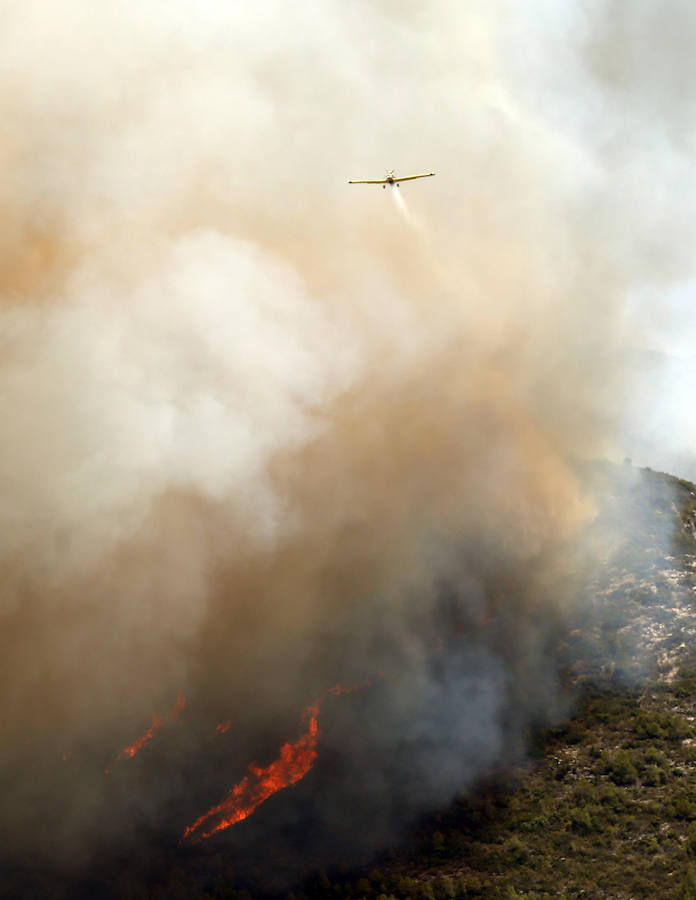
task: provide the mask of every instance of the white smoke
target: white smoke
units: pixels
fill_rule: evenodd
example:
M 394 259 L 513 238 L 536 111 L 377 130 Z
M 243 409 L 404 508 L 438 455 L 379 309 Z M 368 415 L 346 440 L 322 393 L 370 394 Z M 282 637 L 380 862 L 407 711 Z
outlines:
M 0 406 L 4 430 L 0 461 L 3 654 L 7 671 L 1 708 L 11 755 L 48 732 L 70 747 L 96 734 L 111 747 L 191 684 L 212 705 L 252 689 L 261 711 L 248 722 L 249 733 L 318 689 L 316 682 L 335 675 L 329 637 L 349 634 L 354 674 L 370 660 L 373 620 L 379 619 L 430 695 L 422 622 L 430 617 L 441 578 L 456 579 L 472 620 L 486 610 L 486 580 L 492 571 L 527 564 L 592 515 L 569 465 L 573 457 L 622 452 L 631 344 L 640 343 L 644 319 L 626 316 L 627 299 L 648 282 L 657 293 L 693 277 L 692 116 L 676 88 L 692 65 L 679 36 L 695 28 L 687 3 L 623 6 L 603 0 L 572 10 L 538 0 L 511 14 L 505 3 L 317 3 L 247 5 L 150 0 L 139 4 L 33 1 L 4 7 L 1 47 Z M 347 186 L 348 178 L 378 176 L 392 163 L 399 172 L 434 170 L 438 176 L 387 192 Z M 503 670 L 519 661 L 500 652 L 476 681 L 495 709 L 505 707 Z M 72 824 L 79 843 L 102 818 L 100 781 Z M 524 621 L 524 653 L 538 644 L 524 604 L 513 591 L 510 615 Z M 484 710 L 475 747 L 505 744 Z M 26 777 L 9 808 L 41 808 Z M 653 48 L 654 25 L 665 27 L 670 50 Z M 640 63 L 647 49 L 656 77 Z

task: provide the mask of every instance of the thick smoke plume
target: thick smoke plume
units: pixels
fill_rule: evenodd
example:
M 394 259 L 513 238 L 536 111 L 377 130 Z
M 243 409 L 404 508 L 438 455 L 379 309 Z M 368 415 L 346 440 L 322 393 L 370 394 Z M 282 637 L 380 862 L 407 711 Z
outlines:
M 524 729 L 560 705 L 550 648 L 567 601 L 546 562 L 593 516 L 572 460 L 620 450 L 627 342 L 640 326 L 625 317 L 625 300 L 637 283 L 671 284 L 688 274 L 689 258 L 664 238 L 643 252 L 656 218 L 632 214 L 649 192 L 638 179 L 650 148 L 636 143 L 632 176 L 617 132 L 609 134 L 598 97 L 630 95 L 637 49 L 613 59 L 617 16 L 636 19 L 621 40 L 650 43 L 639 4 L 629 12 L 607 2 L 561 18 L 540 0 L 516 19 L 506 3 L 300 3 L 224 4 L 147 0 L 138 4 L 29 1 L 4 10 L 0 49 L 2 220 L 0 224 L 1 592 L 2 760 L 7 779 L 0 822 L 3 846 L 20 859 L 28 852 L 75 863 L 166 821 L 174 844 L 186 826 L 223 797 L 253 758 L 265 763 L 297 731 L 301 710 L 335 683 L 373 679 L 369 691 L 333 700 L 320 720 L 320 746 L 335 762 L 332 787 L 300 786 L 326 834 L 336 822 L 372 849 L 407 817 L 446 800 L 522 744 Z M 387 169 L 438 172 L 435 178 L 403 184 L 403 216 L 382 190 L 346 181 L 379 176 Z M 636 134 L 659 99 L 673 81 L 637 78 Z M 138 760 L 113 762 L 156 716 L 164 723 Z M 181 691 L 188 701 L 179 722 L 167 718 Z M 232 719 L 233 727 L 213 745 L 216 724 Z M 364 828 L 352 801 L 357 790 L 364 797 Z M 663 120 L 667 142 L 679 105 Z

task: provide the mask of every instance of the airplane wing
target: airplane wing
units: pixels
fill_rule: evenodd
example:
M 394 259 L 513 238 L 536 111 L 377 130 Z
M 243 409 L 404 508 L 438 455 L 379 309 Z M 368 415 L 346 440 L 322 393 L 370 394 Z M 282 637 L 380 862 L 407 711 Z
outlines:
M 379 180 L 352 180 L 347 183 L 358 183 L 379 184 L 383 184 L 387 183 L 387 179 L 383 179 Z
M 425 177 L 430 177 L 435 175 L 437 173 L 426 173 L 420 174 L 410 176 L 398 177 L 394 176 L 394 181 L 397 182 L 412 180 Z

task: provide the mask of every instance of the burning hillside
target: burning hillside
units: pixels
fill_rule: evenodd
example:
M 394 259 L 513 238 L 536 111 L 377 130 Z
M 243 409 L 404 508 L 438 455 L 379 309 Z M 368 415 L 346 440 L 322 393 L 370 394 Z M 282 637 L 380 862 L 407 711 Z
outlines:
M 1 50 L 0 403 L 4 432 L 0 455 L 0 593 L 1 847 L 8 866 L 92 873 L 100 861 L 162 847 L 190 861 L 221 847 L 247 861 L 271 847 L 307 868 L 312 860 L 367 859 L 415 817 L 444 803 L 485 772 L 523 755 L 529 729 L 568 708 L 559 670 L 563 640 L 592 604 L 577 586 L 607 550 L 590 526 L 605 500 L 579 476 L 577 460 L 621 455 L 633 346 L 641 341 L 640 290 L 666 288 L 689 275 L 692 214 L 682 209 L 673 247 L 666 238 L 665 209 L 691 201 L 670 167 L 646 180 L 645 107 L 637 102 L 630 143 L 644 165 L 627 166 L 600 112 L 634 88 L 645 101 L 674 93 L 671 69 L 645 83 L 627 58 L 611 53 L 614 17 L 598 16 L 594 41 L 577 9 L 564 20 L 492 4 L 440 2 L 395 13 L 391 4 L 314 3 L 225 4 L 146 0 L 134 6 L 28 0 L 4 16 Z M 397 208 L 383 190 L 342 191 L 353 173 L 398 164 L 405 171 L 437 171 L 439 177 L 406 183 Z M 558 32 L 564 78 L 539 81 L 525 61 L 546 59 L 544 29 Z M 582 117 L 569 116 L 561 83 L 586 100 Z M 370 689 L 330 692 L 329 686 L 367 683 Z
M 551 622 L 548 607 L 536 608 L 541 582 L 529 582 L 524 615 L 510 616 L 508 594 L 497 572 L 494 612 L 467 622 L 452 586 L 442 586 L 436 620 L 440 639 L 423 642 L 424 662 L 415 670 L 393 665 L 367 681 L 331 687 L 305 709 L 301 723 L 286 716 L 251 743 L 241 715 L 213 726 L 213 709 L 203 714 L 191 698 L 182 717 L 183 697 L 155 733 L 144 732 L 106 779 L 116 779 L 111 808 L 131 817 L 130 863 L 122 877 L 128 884 L 153 879 L 165 885 L 168 878 L 155 857 L 170 871 L 184 864 L 191 889 L 220 877 L 228 887 L 249 885 L 269 891 L 283 890 L 316 868 L 355 865 L 371 858 L 375 848 L 393 842 L 417 813 L 448 804 L 455 783 L 461 790 L 494 772 L 499 779 L 525 760 L 529 736 L 521 731 L 530 721 L 543 726 L 553 712 L 571 711 L 574 700 L 603 682 L 630 691 L 656 671 L 670 683 L 688 656 L 696 626 L 692 595 L 694 544 L 688 529 L 696 499 L 694 488 L 665 477 L 624 467 L 592 466 L 582 476 L 588 491 L 605 500 L 583 543 L 569 542 L 560 567 L 557 555 L 544 566 L 546 590 L 565 588 L 573 612 L 558 610 Z M 100 860 L 66 873 L 51 868 L 58 896 L 118 896 L 108 853 Z M 62 760 L 43 761 L 63 787 L 84 782 L 90 759 L 83 747 Z M 130 802 L 138 789 L 146 796 L 166 788 L 169 798 L 169 822 L 146 816 Z M 524 630 L 542 635 L 538 614 L 544 614 L 545 646 L 532 656 L 509 649 L 525 645 Z M 384 640 L 374 654 L 388 660 L 388 644 Z M 589 551 L 597 564 L 591 571 L 581 561 Z M 15 872 L 7 885 L 26 885 L 24 878 Z M 183 785 L 172 804 L 171 782 Z M 595 540 L 603 547 L 603 561 L 592 548 Z M 35 761 L 39 750 L 29 747 L 26 754 Z M 452 827 L 462 827 L 455 810 Z M 676 511 L 685 510 L 683 528 Z M 225 864 L 216 855 L 223 849 Z

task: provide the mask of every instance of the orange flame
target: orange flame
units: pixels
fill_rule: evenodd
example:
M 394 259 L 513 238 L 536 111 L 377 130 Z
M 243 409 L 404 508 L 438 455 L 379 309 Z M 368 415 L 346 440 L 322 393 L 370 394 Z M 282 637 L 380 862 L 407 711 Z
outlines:
M 223 734 L 228 731 L 231 726 L 231 720 L 227 720 L 226 722 L 221 723 L 216 726 L 216 733 Z
M 309 717 L 309 729 L 294 743 L 286 743 L 281 748 L 279 758 L 265 768 L 253 763 L 249 765 L 249 773 L 232 789 L 221 803 L 212 808 L 184 831 L 181 841 L 189 839 L 193 842 L 198 842 L 247 818 L 268 798 L 279 791 L 294 784 L 303 778 L 312 767 L 317 757 L 318 727 L 318 716 L 321 702 L 329 694 L 335 696 L 358 691 L 370 686 L 372 682 L 368 680 L 354 685 L 344 686 L 338 683 L 326 691 L 321 698 L 305 710 L 303 718 Z M 217 726 L 216 732 L 223 733 L 231 726 L 231 720 Z
M 158 730 L 165 724 L 165 720 L 157 715 L 154 714 L 152 724 L 148 730 L 130 745 L 124 748 L 117 758 L 117 761 L 134 757 L 143 747 L 152 740 Z M 186 698 L 183 693 L 179 693 L 177 700 L 170 714 L 170 718 L 174 721 L 179 721 L 186 706 Z M 105 772 L 109 773 L 108 768 Z
M 155 734 L 164 723 L 164 719 L 154 714 L 151 727 L 132 744 L 123 749 L 117 758 L 117 760 L 132 758 L 153 738 Z
M 272 795 L 302 779 L 311 768 L 317 756 L 319 702 L 305 710 L 305 716 L 309 716 L 309 729 L 294 743 L 286 743 L 281 748 L 279 758 L 266 767 L 250 764 L 248 774 L 234 787 L 220 804 L 212 808 L 184 831 L 182 840 L 200 841 L 247 818 L 260 805 Z

